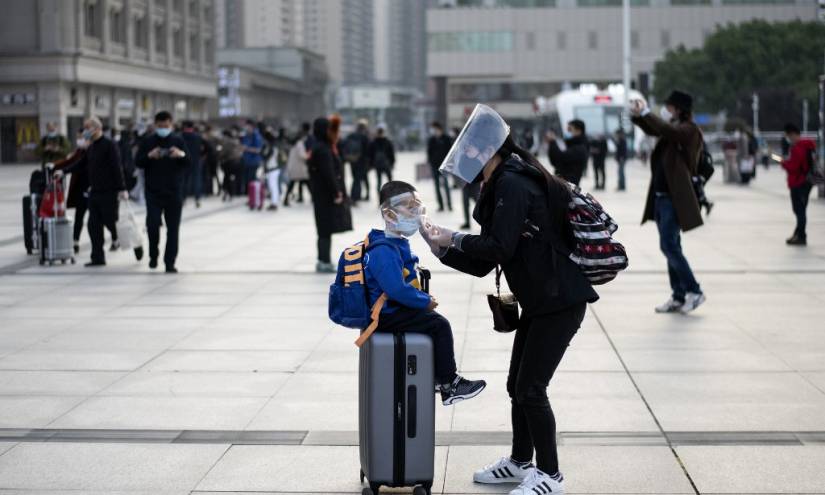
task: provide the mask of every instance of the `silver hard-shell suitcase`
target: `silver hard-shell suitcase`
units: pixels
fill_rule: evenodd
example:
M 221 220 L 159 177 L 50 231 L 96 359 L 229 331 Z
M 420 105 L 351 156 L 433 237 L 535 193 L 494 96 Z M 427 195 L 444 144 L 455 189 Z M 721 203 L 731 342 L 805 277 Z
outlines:
M 434 408 L 435 404 L 432 339 L 427 335 L 411 333 L 374 333 L 361 349 L 359 359 L 359 437 L 362 483 L 366 477 L 370 488 L 363 488 L 363 495 L 377 495 L 380 485 L 392 487 L 415 486 L 414 495 L 430 494 L 433 481 L 434 465 Z
M 67 260 L 75 263 L 73 249 L 73 235 L 72 223 L 66 216 L 61 217 L 41 218 L 40 247 L 40 264 L 47 263 L 52 264 L 56 261 L 60 261 L 65 264 Z

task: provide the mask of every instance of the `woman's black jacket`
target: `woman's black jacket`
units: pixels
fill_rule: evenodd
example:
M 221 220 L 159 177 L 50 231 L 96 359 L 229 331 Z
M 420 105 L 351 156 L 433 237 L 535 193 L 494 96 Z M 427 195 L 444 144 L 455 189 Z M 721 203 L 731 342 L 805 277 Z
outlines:
M 548 185 L 544 175 L 516 155 L 512 156 L 499 166 L 484 186 L 472 217 L 481 225 L 481 235 L 465 235 L 460 242 L 460 249 L 449 248 L 441 260 L 445 265 L 481 278 L 491 272 L 497 265 L 501 265 L 510 289 L 519 301 L 525 318 L 555 312 L 583 302 L 595 302 L 599 297 L 577 265 L 565 255 L 572 247 L 572 231 L 566 220 L 566 207 L 570 199 L 569 192 L 563 184 Z M 531 227 L 530 223 L 540 229 L 538 233 Z

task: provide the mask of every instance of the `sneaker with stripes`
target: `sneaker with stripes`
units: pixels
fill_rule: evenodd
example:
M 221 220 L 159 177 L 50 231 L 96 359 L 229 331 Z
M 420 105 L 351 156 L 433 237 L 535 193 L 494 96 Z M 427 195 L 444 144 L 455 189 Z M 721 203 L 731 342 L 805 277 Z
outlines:
M 503 457 L 498 461 L 489 465 L 482 469 L 475 472 L 473 476 L 473 480 L 478 483 L 492 484 L 505 483 L 519 483 L 527 477 L 529 473 L 535 466 L 531 463 L 517 463 L 508 457 Z
M 549 475 L 537 469 L 532 469 L 519 486 L 515 489 L 511 491 L 509 495 L 545 495 L 554 494 L 552 495 L 564 494 L 563 477 L 559 472 L 553 475 Z

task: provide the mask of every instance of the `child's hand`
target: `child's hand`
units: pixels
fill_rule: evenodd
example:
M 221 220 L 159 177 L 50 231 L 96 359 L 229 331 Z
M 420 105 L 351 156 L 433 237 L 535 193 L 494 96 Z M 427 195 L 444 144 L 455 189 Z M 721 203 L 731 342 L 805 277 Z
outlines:
M 438 307 L 438 303 L 435 298 L 431 297 L 431 299 L 427 309 L 431 311 L 437 308 Z

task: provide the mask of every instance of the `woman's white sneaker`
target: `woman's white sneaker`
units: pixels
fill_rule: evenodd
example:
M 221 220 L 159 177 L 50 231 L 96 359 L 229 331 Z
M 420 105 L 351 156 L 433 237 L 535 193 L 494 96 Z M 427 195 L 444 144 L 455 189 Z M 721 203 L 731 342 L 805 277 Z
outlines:
M 555 476 L 551 476 L 537 469 L 532 469 L 528 475 L 517 488 L 511 491 L 509 495 L 545 495 L 554 494 L 552 495 L 564 494 L 563 476 L 559 473 Z
M 474 473 L 473 478 L 474 482 L 488 484 L 511 483 L 520 483 L 536 468 L 531 462 L 523 465 L 515 463 L 510 457 L 504 457 L 497 461 Z

